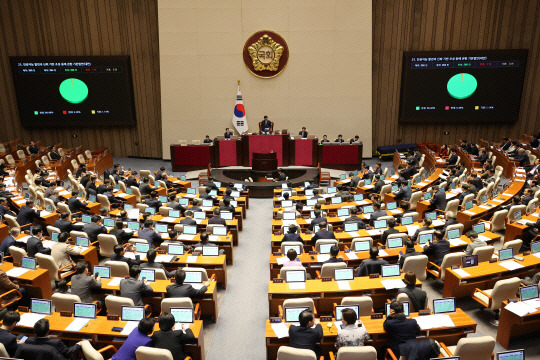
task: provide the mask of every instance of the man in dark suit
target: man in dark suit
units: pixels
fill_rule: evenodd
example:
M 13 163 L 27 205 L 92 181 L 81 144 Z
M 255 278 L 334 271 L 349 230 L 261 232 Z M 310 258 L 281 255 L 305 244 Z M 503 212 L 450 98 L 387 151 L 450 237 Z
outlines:
M 373 193 L 379 194 L 380 193 L 382 188 L 385 184 L 385 183 L 382 179 L 381 181 L 380 174 L 379 176 L 378 174 L 374 176 Z
M 207 286 L 210 284 L 207 281 L 201 288 L 197 290 L 192 285 L 188 284 L 184 284 L 185 276 L 185 272 L 182 268 L 175 271 L 174 279 L 175 283 L 170 285 L 166 286 L 167 297 L 183 297 L 198 298 L 202 297 L 207 290 Z
M 381 242 L 382 244 L 386 244 L 386 241 L 389 235 L 399 233 L 399 231 L 395 229 L 396 222 L 395 218 L 391 218 L 393 219 L 389 219 L 387 223 L 388 227 L 388 229 L 383 232 L 381 236 Z
M 32 228 L 32 236 L 27 241 L 27 253 L 29 257 L 35 257 L 35 253 L 40 253 L 49 255 L 51 252 L 51 248 L 45 248 L 42 243 L 43 237 L 43 231 L 40 225 Z
M 434 185 L 432 188 L 434 192 L 433 197 L 430 201 L 431 205 L 435 208 L 433 209 L 444 211 L 446 208 L 446 194 L 443 188 L 442 190 L 438 185 Z
M 0 196 L 7 199 L 16 196 L 10 192 L 6 190 L 6 187 L 4 183 L 0 183 Z
M 203 143 L 208 144 L 212 144 L 213 140 L 208 136 L 210 135 L 206 135 L 204 141 L 203 139 Z
M 390 314 L 383 323 L 383 327 L 390 338 L 391 343 L 389 347 L 394 353 L 395 357 L 399 359 L 400 355 L 400 350 L 399 345 L 405 343 L 407 340 L 414 339 L 420 334 L 421 330 L 416 320 L 407 318 L 403 312 L 403 304 L 394 301 L 390 305 Z
M 107 229 L 102 225 L 102 221 L 101 217 L 97 215 L 93 215 L 91 219 L 91 223 L 83 225 L 83 231 L 88 235 L 90 242 L 94 242 L 97 241 L 97 238 L 99 234 L 107 234 Z
M 0 245 L 0 253 L 4 253 L 4 256 L 8 256 L 11 255 L 10 252 L 9 247 L 12 246 L 16 246 L 16 240 L 20 234 L 20 228 L 14 227 L 9 230 L 9 235 L 5 238 L 3 240 Z
M 185 214 L 185 218 L 184 218 L 180 220 L 180 224 L 185 225 L 195 225 L 197 224 L 196 220 L 193 219 L 194 215 L 192 210 L 186 210 Z
M 61 159 L 61 157 L 58 152 L 58 151 L 54 145 L 51 149 L 51 151 L 49 153 L 50 157 L 53 161 Z
M 344 141 L 342 134 L 339 134 L 337 139 L 334 140 L 334 142 L 339 143 L 343 143 Z
M 287 241 L 302 241 L 302 240 L 301 236 L 297 233 L 298 228 L 297 225 L 293 224 L 290 224 L 288 228 L 288 233 L 284 234 L 284 237 L 282 238 L 282 242 Z
M 327 230 L 327 223 L 325 219 L 324 221 L 319 224 L 319 231 L 316 232 L 312 238 L 311 241 L 312 246 L 315 247 L 316 243 L 317 240 L 324 239 L 335 239 L 335 235 L 333 231 L 331 231 Z
M 129 272 L 130 278 L 126 279 L 122 279 L 120 282 L 120 293 L 122 297 L 126 297 L 132 299 L 136 307 L 137 306 L 144 306 L 145 304 L 142 297 L 150 297 L 153 293 L 153 289 L 148 284 L 146 278 L 139 282 L 139 276 L 141 271 L 140 266 L 136 265 L 130 267 Z
M 442 262 L 445 255 L 449 253 L 450 248 L 450 244 L 448 240 L 444 239 L 444 233 L 437 229 L 434 233 L 436 240 L 435 242 L 428 242 L 424 247 L 424 254 L 429 256 L 433 256 L 434 261 L 433 262 L 439 266 L 440 266 Z
M 154 190 L 155 192 L 156 188 L 151 187 L 149 183 L 149 178 L 145 177 L 143 177 L 142 182 L 139 186 L 139 190 L 141 194 L 141 196 L 145 196 L 150 195 Z
M 503 142 L 501 146 L 501 150 L 505 151 L 509 149 L 507 148 L 510 148 L 511 144 L 512 144 L 508 137 L 504 137 L 503 140 Z
M 316 344 L 323 338 L 323 331 L 322 327 L 319 323 L 315 324 L 313 313 L 309 310 L 305 310 L 300 313 L 299 318 L 300 327 L 293 324 L 289 327 L 289 346 L 295 348 L 312 350 L 315 354 L 318 360 L 321 356 L 321 349 Z
M 460 224 L 459 223 L 456 219 L 454 212 L 450 211 L 448 211 L 445 216 L 446 216 L 446 220 L 442 230 L 444 232 L 448 226 L 456 224 Z
M 20 209 L 16 219 L 19 224 L 22 230 L 27 230 L 33 224 L 34 218 L 39 218 L 40 214 L 40 210 L 35 206 L 33 200 L 27 200 L 25 205 L 23 205 Z
M 475 158 L 475 162 L 476 161 L 480 162 L 483 167 L 484 163 L 488 160 L 488 155 L 486 150 L 482 150 L 481 153 L 481 155 Z
M 374 225 L 374 221 L 378 219 L 379 217 L 386 216 L 386 211 L 381 209 L 381 205 L 380 202 L 377 201 L 373 203 L 374 212 L 370 214 L 370 225 L 372 226 Z
M 155 190 L 150 193 L 150 197 L 144 200 L 144 203 L 150 207 L 155 209 L 156 212 L 158 212 L 160 207 L 162 206 L 162 204 L 159 200 L 158 198 L 158 194 Z
M 364 229 L 367 227 L 366 226 L 363 220 L 358 215 L 358 214 L 362 214 L 363 210 L 360 208 L 355 207 L 350 209 L 350 214 L 351 216 L 345 219 L 344 222 L 345 223 L 353 222 L 358 223 L 358 228 L 360 229 Z
M 71 232 L 72 230 L 81 231 L 82 231 L 83 227 L 83 226 L 79 225 L 75 225 L 72 223 L 70 218 L 71 214 L 67 212 L 65 212 L 60 214 L 60 219 L 56 220 L 54 224 L 54 227 L 58 228 L 61 232 Z
M 18 215 L 14 213 L 14 212 L 10 210 L 7 204 L 7 199 L 3 197 L 0 197 L 0 217 L 2 217 L 7 214 L 15 217 Z
M 131 174 L 126 181 L 126 187 L 129 188 L 132 186 L 134 186 L 138 188 L 140 186 L 139 183 L 136 178 L 137 174 L 137 171 L 133 171 L 135 170 L 131 171 Z
M 386 265 L 389 263 L 383 259 L 378 257 L 379 249 L 375 246 L 370 247 L 370 258 L 363 260 L 361 264 L 357 268 L 355 272 L 356 277 L 364 276 L 368 276 L 375 273 L 381 274 L 381 269 L 382 265 Z
M 353 139 L 352 137 L 349 142 L 351 144 L 356 143 L 360 141 L 359 136 L 360 135 L 355 135 Z
M 28 146 L 28 151 L 32 154 L 36 154 L 40 151 L 38 147 L 36 146 L 34 141 L 30 141 L 29 148 Z
M 417 171 L 415 166 L 407 164 L 405 168 L 399 172 L 399 176 L 405 180 L 410 180 L 413 175 L 416 174 Z
M 158 233 L 154 231 L 153 225 L 153 221 L 151 220 L 145 220 L 143 229 L 139 230 L 138 233 L 138 238 L 147 240 L 152 250 L 155 246 L 155 244 L 161 242 L 161 237 Z
M 404 263 L 405 259 L 410 256 L 423 255 L 422 253 L 418 252 L 415 251 L 415 245 L 413 241 L 409 240 L 405 241 L 406 251 L 403 255 L 400 256 L 399 260 L 400 268 L 402 268 Z
M 538 148 L 540 144 L 539 137 L 538 137 L 539 135 L 538 134 L 534 134 L 532 139 L 530 145 L 532 148 Z
M 327 139 L 327 135 L 323 135 L 323 138 L 320 143 L 322 144 L 324 143 L 328 143 L 330 142 L 328 138 Z
M 115 222 L 115 226 L 114 228 L 110 230 L 109 234 L 115 236 L 117 240 L 118 244 L 124 245 L 131 237 L 130 233 L 125 232 L 123 229 L 124 224 L 122 220 L 118 220 Z
M 313 230 L 314 226 L 317 225 L 321 224 L 322 222 L 326 222 L 326 220 L 323 216 L 322 218 L 322 212 L 319 210 L 314 210 L 315 218 L 312 219 L 310 224 L 309 226 L 309 230 Z
M 337 245 L 333 245 L 330 249 L 330 258 L 327 260 L 323 262 L 326 263 L 333 263 L 344 262 L 344 259 L 340 257 L 340 258 L 337 257 L 339 253 L 339 248 Z
M 479 178 L 475 172 L 474 172 L 470 174 L 470 179 L 472 183 L 475 187 L 476 189 L 475 193 L 476 193 L 484 187 L 483 184 L 482 180 Z
M 119 261 L 126 262 L 130 268 L 136 265 L 140 265 L 141 262 L 139 258 L 138 260 L 138 255 L 134 256 L 137 258 L 134 260 L 124 256 L 125 254 L 125 250 L 123 246 L 118 244 L 119 245 L 115 245 L 113 249 L 114 253 L 110 258 L 113 261 Z
M 106 192 L 109 188 L 111 184 L 110 178 L 109 180 L 108 178 L 104 180 L 103 182 L 104 183 L 97 186 L 97 191 L 96 189 L 97 194 L 102 194 Z
M 298 135 L 299 135 L 303 138 L 307 138 L 308 134 L 307 130 L 306 132 L 306 127 L 302 127 L 302 129 L 299 133 Z
M 518 151 L 517 155 L 515 156 L 513 160 L 519 162 L 519 166 L 522 167 L 526 166 L 530 164 L 529 157 L 525 152 L 526 151 L 522 148 L 521 147 Z
M 76 190 L 72 190 L 71 196 L 68 200 L 68 206 L 72 214 L 79 213 L 86 207 L 87 203 L 86 200 L 83 204 L 78 198 L 78 191 Z
M 429 230 L 433 230 L 430 227 L 432 223 L 432 220 L 426 217 L 425 217 L 422 222 L 422 224 L 423 226 L 415 231 L 415 232 L 411 238 L 412 241 L 416 243 L 416 241 L 420 232 Z
M 208 220 L 208 224 L 216 224 L 226 226 L 226 220 L 221 217 L 219 208 L 214 208 L 213 213 L 213 217 Z
M 321 197 L 323 196 L 319 195 L 319 191 L 318 189 L 314 189 L 313 192 L 313 193 L 312 199 L 316 199 L 323 198 Z
M 26 344 L 35 345 L 49 345 L 53 347 L 62 355 L 65 360 L 72 359 L 81 349 L 81 341 L 68 348 L 61 339 L 51 339 L 49 336 L 49 320 L 44 318 L 37 321 L 34 325 L 34 333 L 37 337 L 30 337 L 26 340 Z
M 93 194 L 91 195 L 97 195 L 97 185 L 96 187 L 97 176 L 95 175 L 91 175 L 90 179 L 86 185 L 85 186 L 86 191 L 87 195 Z
M 189 210 L 193 212 L 202 211 L 201 207 L 199 207 L 201 200 L 194 198 L 192 201 L 192 206 L 187 208 L 187 210 Z M 224 203 L 225 205 L 225 200 Z
M 397 201 L 401 200 L 408 201 L 410 200 L 412 194 L 412 190 L 410 186 L 409 188 L 407 181 L 398 181 L 400 188 L 392 194 L 396 195 L 395 196 L 395 200 Z
M 160 331 L 155 331 L 152 335 L 152 347 L 169 350 L 173 356 L 173 360 L 183 360 L 187 357 L 184 351 L 184 344 L 192 344 L 197 342 L 191 329 L 182 327 L 182 330 L 173 330 L 175 323 L 175 319 L 173 315 L 169 313 L 163 313 L 159 315 L 158 320 Z
M 534 195 L 533 190 L 529 188 L 530 189 L 525 189 L 523 194 L 521 198 L 521 204 L 524 205 L 528 205 L 529 201 L 533 199 L 534 197 Z
M 161 263 L 159 262 L 155 262 L 155 261 L 157 254 L 156 250 L 152 249 L 149 249 L 146 256 L 147 259 L 148 260 L 140 265 L 141 269 L 162 269 L 165 274 L 167 278 L 174 276 L 174 272 L 170 272 L 166 270 L 165 266 Z
M 93 303 L 95 299 L 94 299 L 92 291 L 96 290 L 101 289 L 101 280 L 99 276 L 90 275 L 88 269 L 88 264 L 84 261 L 77 261 L 76 268 L 77 274 L 71 278 L 71 294 L 79 296 L 79 297 L 83 303 Z
M 453 166 L 457 165 L 458 157 L 457 153 L 453 149 L 449 151 L 451 152 L 450 153 L 447 162 L 448 166 Z
M 235 134 L 228 128 L 226 128 L 225 131 L 224 135 L 225 139 L 229 139 Z
M 223 206 L 220 206 L 220 210 L 222 211 L 226 211 L 231 212 L 234 214 L 235 210 L 235 207 L 232 205 L 231 204 L 230 199 L 226 198 L 224 198 L 223 201 Z
M 213 188 L 207 187 L 205 188 L 205 192 L 201 194 L 199 194 L 199 198 L 202 199 L 209 199 L 213 200 L 215 198 L 209 193 L 213 190 L 211 189 Z
M 0 328 L 0 343 L 4 345 L 6 351 L 8 352 L 9 356 L 13 358 L 18 346 L 16 335 L 12 334 L 13 331 L 16 325 L 20 320 L 20 314 L 15 311 L 8 311 L 3 318 L 2 325 Z
M 269 132 L 271 128 L 271 121 L 267 118 L 269 117 L 265 115 L 263 121 L 261 123 L 261 131 L 264 132 Z

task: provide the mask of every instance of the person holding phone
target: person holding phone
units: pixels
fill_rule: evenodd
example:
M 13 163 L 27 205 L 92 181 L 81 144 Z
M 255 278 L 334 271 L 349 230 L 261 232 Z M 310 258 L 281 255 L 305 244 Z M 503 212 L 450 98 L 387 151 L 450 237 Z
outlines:
M 342 311 L 342 323 L 345 327 L 341 329 L 338 329 L 338 333 L 335 345 L 336 349 L 345 346 L 363 346 L 365 341 L 368 341 L 370 338 L 365 328 L 360 321 L 357 325 L 358 317 L 356 313 L 353 309 L 347 308 Z
M 134 265 L 136 266 L 131 267 L 129 271 L 130 278 L 126 279 L 122 279 L 120 282 L 120 292 L 122 297 L 126 297 L 132 299 L 135 306 L 144 306 L 145 304 L 142 297 L 147 297 L 152 296 L 153 290 L 148 284 L 148 283 L 145 277 L 140 282 L 139 277 L 141 270 L 139 265 Z

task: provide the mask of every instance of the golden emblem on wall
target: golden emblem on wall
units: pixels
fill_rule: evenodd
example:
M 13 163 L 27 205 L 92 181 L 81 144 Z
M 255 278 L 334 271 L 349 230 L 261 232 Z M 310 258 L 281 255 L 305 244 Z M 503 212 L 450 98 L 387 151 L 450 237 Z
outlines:
M 257 32 L 249 37 L 245 43 L 243 54 L 244 62 L 249 71 L 256 76 L 264 78 L 271 78 L 277 76 L 284 68 L 288 60 L 288 47 L 286 41 L 278 34 L 272 31 L 266 30 Z

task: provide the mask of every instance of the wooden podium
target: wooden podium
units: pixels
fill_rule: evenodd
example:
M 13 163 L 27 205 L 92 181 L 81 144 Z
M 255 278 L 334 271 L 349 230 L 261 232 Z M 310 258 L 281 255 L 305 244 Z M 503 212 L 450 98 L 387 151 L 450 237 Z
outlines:
M 253 153 L 252 162 L 252 170 L 257 171 L 262 171 L 269 172 L 277 170 L 278 163 L 277 158 L 277 153 Z

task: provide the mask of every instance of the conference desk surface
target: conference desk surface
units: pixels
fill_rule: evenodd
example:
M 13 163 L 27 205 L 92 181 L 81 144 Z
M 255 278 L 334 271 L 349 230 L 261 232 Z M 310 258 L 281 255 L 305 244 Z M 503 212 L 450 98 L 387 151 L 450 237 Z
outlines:
M 324 281 L 320 279 L 306 280 L 305 285 L 305 289 L 290 289 L 289 283 L 274 283 L 270 280 L 268 284 L 269 312 L 270 316 L 277 316 L 279 312 L 278 307 L 286 299 L 298 297 L 312 297 L 319 314 L 329 314 L 333 312 L 333 303 L 340 303 L 342 298 L 346 296 L 360 296 L 365 295 L 370 296 L 373 300 L 373 307 L 376 309 L 382 309 L 387 299 L 397 294 L 397 289 L 386 290 L 381 280 L 403 279 L 404 273 L 400 277 L 378 278 L 370 278 L 369 276 L 357 277 L 348 282 L 350 286 L 350 290 L 341 290 L 337 281 Z M 417 279 L 416 286 L 421 286 L 421 282 Z
M 123 344 L 128 335 L 124 335 L 119 332 L 112 331 L 113 327 L 125 328 L 127 322 L 119 320 L 107 320 L 107 316 L 97 316 L 96 319 L 91 320 L 80 331 L 70 331 L 65 329 L 74 319 L 74 317 L 61 316 L 59 312 L 55 312 L 45 318 L 49 320 L 51 337 L 58 338 L 68 341 L 77 342 L 83 340 L 88 340 L 95 345 L 98 344 L 108 344 L 115 345 L 117 349 Z M 186 352 L 190 352 L 194 360 L 204 360 L 203 324 L 203 320 L 196 320 L 188 326 L 192 331 L 196 340 L 195 344 L 186 345 Z M 29 336 L 34 336 L 33 332 L 33 328 L 17 325 L 14 330 L 14 334 L 25 334 Z M 157 321 L 154 327 L 154 331 L 159 331 L 159 325 Z
M 441 327 L 423 331 L 423 334 L 428 337 L 443 342 L 448 345 L 454 345 L 461 337 L 466 337 L 468 333 L 475 332 L 477 323 L 462 310 L 458 308 L 455 313 L 448 314 L 455 326 L 453 327 Z M 365 328 L 372 339 L 365 344 L 374 346 L 377 350 L 382 350 L 384 346 L 388 344 L 390 339 L 383 326 L 386 317 L 379 319 L 373 319 L 369 316 L 360 316 L 359 320 Z M 278 348 L 283 345 L 289 346 L 289 336 L 279 339 L 274 332 L 271 321 L 266 319 L 266 341 L 267 359 L 276 359 Z M 335 351 L 335 343 L 338 331 L 335 324 L 335 319 L 332 319 L 331 327 L 328 327 L 329 322 L 320 322 L 323 330 L 323 337 L 320 342 L 320 345 L 323 355 L 327 356 L 329 351 Z M 410 318 L 419 317 L 418 313 L 411 313 Z M 284 323 L 288 326 L 291 324 Z
M 13 282 L 20 286 L 27 288 L 29 296 L 44 299 L 51 299 L 52 293 L 51 283 L 48 270 L 42 268 L 38 268 L 35 270 L 30 270 L 19 276 L 10 278 Z M 0 265 L 0 269 L 6 272 L 14 268 L 12 263 L 5 262 Z
M 536 212 L 522 217 L 522 219 L 518 221 L 509 222 L 506 224 L 505 233 L 504 243 L 516 239 L 520 239 L 525 229 L 531 226 L 526 224 L 528 221 L 535 223 L 540 219 L 540 212 L 537 210 Z
M 540 330 L 540 308 L 536 309 L 536 312 L 531 313 L 524 316 L 520 316 L 510 311 L 505 308 L 509 301 L 504 301 L 500 311 L 499 325 L 497 329 L 497 335 L 496 339 L 498 343 L 506 349 L 509 349 L 511 338 L 516 338 L 521 336 L 535 333 L 538 334 Z
M 475 288 L 485 290 L 493 287 L 496 282 L 501 279 L 506 279 L 512 277 L 523 277 L 540 271 L 540 253 L 526 255 L 521 255 L 524 259 L 523 261 L 513 260 L 509 260 L 517 263 L 523 266 L 515 270 L 509 270 L 501 265 L 500 262 L 488 263 L 490 262 L 482 262 L 474 267 L 469 267 L 464 269 L 470 276 L 463 277 L 450 268 L 446 269 L 446 274 L 444 282 L 443 297 L 466 297 L 471 295 Z

